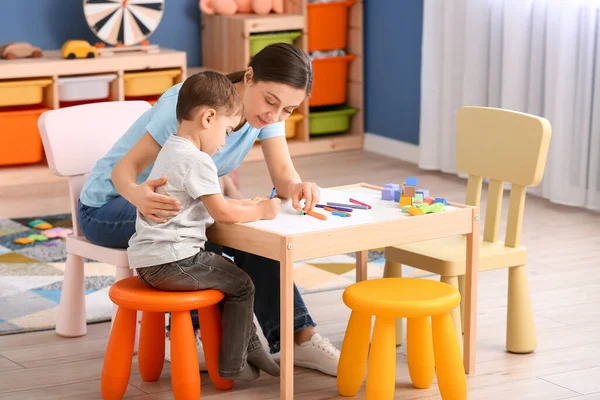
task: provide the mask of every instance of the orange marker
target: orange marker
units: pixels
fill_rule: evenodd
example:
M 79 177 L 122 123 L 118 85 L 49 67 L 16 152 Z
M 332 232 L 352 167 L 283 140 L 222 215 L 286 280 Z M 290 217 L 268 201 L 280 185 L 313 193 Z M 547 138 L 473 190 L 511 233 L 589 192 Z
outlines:
M 306 214 L 322 220 L 326 220 L 327 219 L 326 215 L 317 212 L 311 211 L 306 212 L 308 213 Z

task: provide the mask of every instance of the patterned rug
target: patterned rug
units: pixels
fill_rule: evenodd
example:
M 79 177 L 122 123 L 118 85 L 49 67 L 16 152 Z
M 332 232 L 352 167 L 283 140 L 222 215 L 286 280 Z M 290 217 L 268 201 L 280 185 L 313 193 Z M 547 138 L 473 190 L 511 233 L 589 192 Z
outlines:
M 72 228 L 71 214 L 62 214 L 18 219 L 0 219 L 0 335 L 30 331 L 54 329 L 62 287 L 66 256 L 65 240 L 59 237 L 27 244 L 15 243 L 16 239 L 39 235 L 42 231 L 29 226 L 32 221 L 39 220 L 45 221 L 55 228 Z M 295 263 L 294 280 L 302 294 L 342 289 L 355 282 L 355 254 L 346 254 Z M 107 292 L 114 281 L 115 270 L 113 266 L 85 259 L 86 314 L 88 323 L 108 321 L 112 314 L 112 305 Z M 384 267 L 383 251 L 369 251 L 368 264 L 368 279 L 382 278 Z M 403 265 L 403 276 L 427 276 L 431 274 Z

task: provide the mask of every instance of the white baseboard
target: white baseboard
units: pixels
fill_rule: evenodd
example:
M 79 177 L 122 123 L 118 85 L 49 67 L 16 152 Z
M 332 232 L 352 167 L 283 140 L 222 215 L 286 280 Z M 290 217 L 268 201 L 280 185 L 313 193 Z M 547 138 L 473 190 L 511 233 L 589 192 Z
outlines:
M 365 133 L 364 138 L 364 150 L 384 155 L 389 157 L 416 164 L 419 162 L 419 146 L 398 140 L 389 138 L 371 133 Z

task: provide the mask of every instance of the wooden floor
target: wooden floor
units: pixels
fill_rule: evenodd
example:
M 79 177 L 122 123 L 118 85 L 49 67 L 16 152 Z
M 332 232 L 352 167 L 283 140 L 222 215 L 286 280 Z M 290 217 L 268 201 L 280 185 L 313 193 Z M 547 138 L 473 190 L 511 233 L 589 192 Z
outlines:
M 530 249 L 528 269 L 539 344 L 538 350 L 528 355 L 507 354 L 504 349 L 507 282 L 507 271 L 493 271 L 480 274 L 477 356 L 477 374 L 468 378 L 469 400 L 518 399 L 553 400 L 557 399 L 600 400 L 600 214 L 555 205 L 531 196 L 527 199 L 522 243 Z M 52 331 L 0 337 L 0 400 L 51 399 L 100 399 L 99 382 L 103 354 L 107 341 L 109 324 L 89 325 L 88 336 L 75 339 L 62 339 Z M 314 180 L 323 187 L 364 181 L 375 184 L 399 182 L 408 175 L 419 176 L 419 186 L 428 188 L 435 194 L 456 201 L 464 201 L 465 181 L 453 176 L 419 171 L 415 166 L 366 152 L 358 151 L 325 156 L 298 158 L 295 163 L 304 180 Z M 16 187 L 0 170 L 0 211 L 7 216 L 28 216 L 69 211 L 65 183 L 61 180 L 38 182 Z M 322 333 L 340 348 L 349 312 L 341 301 L 341 290 L 304 296 L 307 304 Z M 203 374 L 202 398 L 227 399 L 274 399 L 279 397 L 279 379 L 263 376 L 255 383 L 240 385 L 232 392 L 217 392 L 212 389 L 207 376 Z M 335 379 L 297 367 L 295 381 L 296 399 L 329 399 L 338 397 Z M 143 383 L 134 362 L 127 398 L 143 400 L 172 399 L 168 362 L 159 383 Z M 436 385 L 423 391 L 412 388 L 407 370 L 404 346 L 398 348 L 396 399 L 440 399 Z M 264 163 L 254 163 L 241 166 L 240 176 L 242 189 L 249 196 L 269 194 L 271 188 Z M 28 175 L 24 174 L 18 181 L 24 183 Z M 364 388 L 356 398 L 364 398 Z

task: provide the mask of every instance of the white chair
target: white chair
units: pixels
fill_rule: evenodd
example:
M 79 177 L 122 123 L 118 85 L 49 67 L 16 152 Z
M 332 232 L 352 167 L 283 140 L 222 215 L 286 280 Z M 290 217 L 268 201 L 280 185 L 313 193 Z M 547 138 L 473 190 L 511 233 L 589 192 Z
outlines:
M 82 234 L 78 224 L 78 199 L 85 180 L 85 174 L 89 173 L 98 159 L 105 155 L 113 145 L 140 116 L 151 107 L 146 101 L 123 101 L 88 104 L 47 111 L 37 120 L 50 170 L 56 175 L 68 177 L 73 225 L 73 234 L 66 238 L 67 260 L 56 328 L 57 335 L 68 337 L 76 337 L 85 335 L 87 331 L 85 310 L 84 257 L 116 266 L 116 281 L 132 276 L 133 272 L 129 267 L 126 250 L 103 247 L 92 244 Z M 116 305 L 113 309 L 113 319 L 116 312 Z

